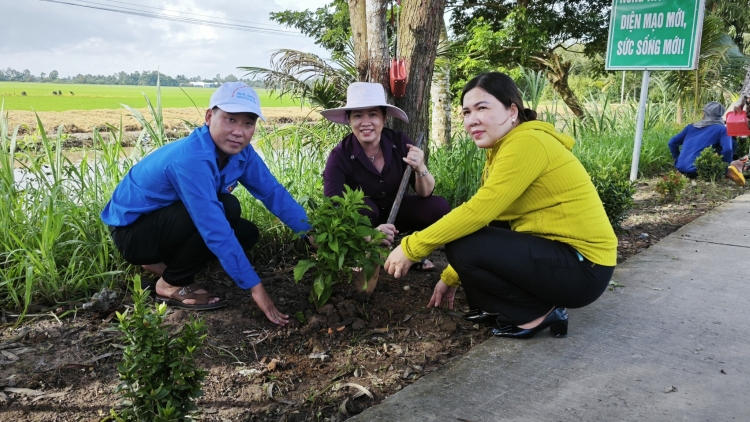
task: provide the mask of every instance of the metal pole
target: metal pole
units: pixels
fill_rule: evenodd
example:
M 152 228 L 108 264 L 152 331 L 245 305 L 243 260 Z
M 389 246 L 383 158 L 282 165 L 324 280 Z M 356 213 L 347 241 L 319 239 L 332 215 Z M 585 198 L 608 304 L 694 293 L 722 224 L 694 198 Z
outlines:
M 643 130 L 648 93 L 650 71 L 646 69 L 643 73 L 642 83 L 640 95 L 639 109 L 638 110 L 636 131 L 635 135 L 633 156 L 630 177 L 631 182 L 637 180 L 640 153 L 642 142 Z
M 626 76 L 626 72 L 624 70 L 623 73 L 621 88 L 621 99 L 620 103 L 623 104 L 624 102 L 624 93 Z

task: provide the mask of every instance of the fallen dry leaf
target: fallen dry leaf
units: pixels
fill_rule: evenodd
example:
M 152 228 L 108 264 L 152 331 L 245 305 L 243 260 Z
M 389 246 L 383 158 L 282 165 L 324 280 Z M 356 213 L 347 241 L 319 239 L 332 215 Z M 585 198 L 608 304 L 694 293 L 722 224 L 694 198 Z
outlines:
M 0 350 L 0 352 L 2 355 L 4 357 L 9 360 L 14 362 L 19 360 L 20 359 L 18 356 L 11 352 L 6 350 Z
M 374 399 L 374 396 L 369 391 L 369 390 L 362 386 L 358 384 L 354 383 L 345 383 L 340 386 L 341 388 L 346 387 L 352 387 L 357 389 L 361 392 L 366 395 L 371 399 Z
M 42 399 L 49 398 L 55 398 L 64 396 L 68 393 L 64 392 L 56 392 L 58 393 L 53 393 L 45 394 L 35 397 L 31 402 L 35 402 Z
M 21 388 L 7 387 L 3 390 L 6 392 L 18 394 L 22 394 L 28 396 L 39 396 L 45 394 L 43 391 L 29 389 L 27 388 Z
M 319 359 L 322 361 L 329 359 L 329 356 L 324 352 L 319 352 L 315 353 L 311 353 L 308 357 L 308 358 L 313 359 Z

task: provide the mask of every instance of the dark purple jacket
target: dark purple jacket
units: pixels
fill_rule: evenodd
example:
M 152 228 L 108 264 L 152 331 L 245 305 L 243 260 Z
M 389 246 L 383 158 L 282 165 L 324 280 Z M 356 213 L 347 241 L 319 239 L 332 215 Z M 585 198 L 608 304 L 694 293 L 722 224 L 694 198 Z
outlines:
M 328 157 L 324 174 L 324 195 L 328 197 L 342 195 L 344 191 L 344 185 L 348 185 L 351 189 L 359 188 L 381 208 L 390 208 L 395 199 L 400 183 L 407 165 L 402 159 L 408 154 L 407 143 L 413 144 L 406 134 L 384 127 L 381 134 L 381 150 L 384 157 L 385 163 L 381 173 L 376 170 L 373 163 L 368 158 L 354 134 L 347 135 L 332 151 Z M 413 172 L 410 179 L 410 185 L 414 188 L 415 176 Z

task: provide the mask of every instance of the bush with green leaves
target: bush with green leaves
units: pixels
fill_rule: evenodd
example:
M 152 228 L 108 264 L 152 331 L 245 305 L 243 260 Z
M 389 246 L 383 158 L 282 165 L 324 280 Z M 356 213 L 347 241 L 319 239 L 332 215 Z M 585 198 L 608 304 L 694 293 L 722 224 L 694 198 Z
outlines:
M 634 203 L 632 196 L 636 192 L 634 182 L 630 181 L 628 170 L 624 167 L 609 166 L 596 164 L 589 164 L 587 170 L 602 202 L 608 218 L 613 228 L 619 229 L 622 221 Z
M 203 394 L 201 386 L 207 372 L 197 367 L 193 356 L 200 348 L 206 336 L 206 331 L 203 320 L 191 318 L 179 332 L 170 334 L 163 325 L 163 319 L 168 307 L 162 303 L 153 308 L 146 305 L 148 293 L 141 288 L 140 276 L 134 277 L 133 312 L 116 313 L 119 321 L 118 330 L 124 334 L 123 340 L 126 346 L 123 351 L 123 360 L 117 366 L 121 381 L 115 390 L 123 399 L 123 407 L 119 411 L 111 410 L 111 416 L 118 421 L 184 421 L 190 411 L 197 409 L 193 401 Z
M 310 259 L 300 260 L 294 270 L 294 278 L 298 283 L 308 271 L 312 271 L 313 284 L 311 290 L 311 301 L 318 307 L 324 305 L 331 296 L 333 285 L 344 277 L 351 284 L 354 266 L 363 269 L 365 278 L 368 280 L 374 275 L 376 268 L 384 262 L 385 248 L 380 245 L 384 234 L 372 227 L 369 219 L 358 211 L 369 207 L 364 203 L 364 193 L 360 190 L 352 190 L 346 185 L 344 195 L 323 198 L 322 203 L 312 214 L 309 220 L 312 226 L 317 250 L 311 255 Z
M 659 193 L 664 201 L 668 201 L 679 200 L 682 191 L 687 184 L 687 180 L 679 171 L 673 170 L 660 178 L 655 185 L 656 192 Z
M 728 164 L 723 161 L 720 155 L 716 153 L 713 147 L 706 147 L 695 160 L 695 166 L 697 171 L 698 179 L 713 183 L 725 177 L 728 165 Z
M 736 143 L 733 156 L 733 160 L 739 159 L 749 154 L 750 154 L 750 137 L 736 137 Z

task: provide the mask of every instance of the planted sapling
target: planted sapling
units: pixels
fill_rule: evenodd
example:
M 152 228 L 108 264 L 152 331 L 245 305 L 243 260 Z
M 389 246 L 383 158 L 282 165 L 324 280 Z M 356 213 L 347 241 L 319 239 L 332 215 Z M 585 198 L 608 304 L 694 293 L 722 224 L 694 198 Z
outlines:
M 119 321 L 118 329 L 123 335 L 122 340 L 125 345 L 123 352 L 123 360 L 116 365 L 120 376 L 120 382 L 116 390 L 122 399 L 122 408 L 117 411 L 111 409 L 111 416 L 118 421 L 152 421 L 156 422 L 183 421 L 189 417 L 189 412 L 197 409 L 194 400 L 203 394 L 201 386 L 207 372 L 197 366 L 194 357 L 199 350 L 207 334 L 203 321 L 191 318 L 178 333 L 170 334 L 162 324 L 167 308 L 165 304 L 158 305 L 154 308 L 146 305 L 148 293 L 141 288 L 140 277 L 136 276 L 134 280 L 133 312 L 116 313 Z
M 344 277 L 350 284 L 353 276 L 353 268 L 361 268 L 367 281 L 373 276 L 377 267 L 384 263 L 385 248 L 380 244 L 385 235 L 371 226 L 369 218 L 358 212 L 369 207 L 364 202 L 364 193 L 360 190 L 352 190 L 346 185 L 343 197 L 323 198 L 322 203 L 310 218 L 317 250 L 311 254 L 310 259 L 300 260 L 294 269 L 294 278 L 298 283 L 308 271 L 312 271 L 313 282 L 311 290 L 311 301 L 318 307 L 324 305 L 331 295 L 333 285 Z

